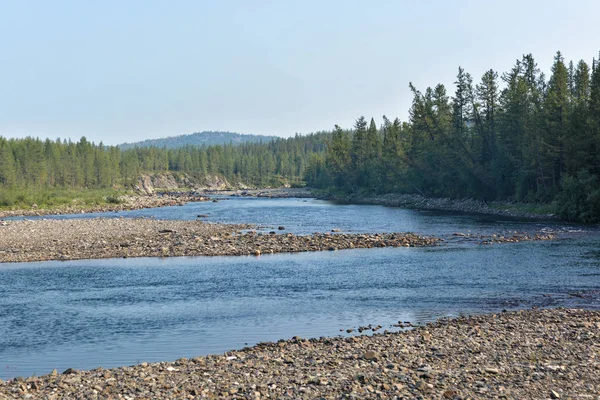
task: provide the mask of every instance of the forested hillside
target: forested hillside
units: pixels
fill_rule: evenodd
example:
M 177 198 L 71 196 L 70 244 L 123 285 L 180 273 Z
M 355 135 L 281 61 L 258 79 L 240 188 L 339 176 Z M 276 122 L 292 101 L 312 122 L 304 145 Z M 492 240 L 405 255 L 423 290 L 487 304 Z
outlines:
M 127 150 L 136 147 L 155 147 L 171 149 L 179 148 L 187 146 L 206 146 L 251 143 L 267 143 L 279 138 L 275 136 L 266 136 L 245 134 L 217 131 L 204 131 L 191 134 L 155 139 L 150 139 L 139 142 L 131 143 L 125 143 L 118 146 L 123 150 Z
M 600 65 L 596 59 L 590 65 L 584 61 L 565 63 L 560 51 L 555 57 L 549 78 L 542 74 L 531 54 L 517 61 L 510 71 L 501 74 L 489 69 L 476 84 L 469 73 L 459 67 L 453 95 L 441 84 L 421 90 L 410 84 L 413 100 L 408 123 L 383 117 L 383 124 L 379 127 L 372 118 L 369 123 L 363 116 L 357 119 L 352 131 L 345 131 L 336 126 L 326 154 L 314 160 L 307 178 L 310 185 L 356 193 L 362 191 L 416 193 L 434 197 L 475 198 L 486 200 L 515 200 L 525 202 L 555 203 L 558 214 L 567 220 L 600 221 Z
M 296 184 L 302 182 L 312 156 L 325 153 L 328 132 L 323 132 L 286 139 L 279 139 L 265 144 L 249 143 L 238 145 L 208 146 L 186 146 L 175 150 L 155 147 L 139 147 L 123 151 L 118 147 L 92 143 L 83 138 L 76 142 L 61 140 L 52 141 L 33 138 L 17 139 L 7 139 L 0 137 L 0 207 L 10 207 L 16 205 L 29 205 L 42 202 L 58 189 L 95 189 L 133 187 L 141 173 L 173 171 L 183 172 L 191 176 L 200 178 L 208 174 L 222 176 L 231 182 L 259 186 L 279 186 L 285 183 Z

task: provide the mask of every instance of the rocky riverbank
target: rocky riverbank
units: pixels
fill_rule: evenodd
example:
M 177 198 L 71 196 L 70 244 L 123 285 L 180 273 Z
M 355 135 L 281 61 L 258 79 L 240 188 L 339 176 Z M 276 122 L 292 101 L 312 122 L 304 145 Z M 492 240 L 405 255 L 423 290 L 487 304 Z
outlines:
M 328 194 L 317 196 L 320 198 L 344 204 L 367 204 L 428 210 L 448 211 L 485 214 L 519 218 L 557 220 L 559 219 L 555 214 L 547 213 L 535 213 L 521 210 L 509 203 L 494 203 L 490 206 L 485 202 L 473 199 L 462 199 L 434 198 L 411 194 L 400 194 L 390 193 L 379 195 L 363 195 L 355 196 L 349 195 L 343 196 Z
M 252 197 L 275 198 L 314 198 L 315 196 L 309 188 L 274 188 L 272 189 L 250 189 L 228 190 L 212 190 L 206 189 L 201 193 L 208 194 L 214 194 L 237 197 Z
M 131 257 L 206 256 L 232 255 L 255 255 L 286 252 L 298 252 L 381 247 L 403 247 L 432 246 L 439 243 L 441 239 L 406 233 L 378 234 L 356 234 L 330 233 L 299 236 L 292 234 L 279 234 L 275 231 L 265 233 L 253 231 L 250 225 L 211 224 L 200 221 L 184 221 L 118 218 L 97 218 L 93 219 L 0 221 L 0 262 L 13 262 Z
M 217 355 L 110 369 L 99 368 L 89 371 L 68 370 L 38 377 L 20 378 L 0 383 L 0 399 L 221 399 L 307 398 L 348 399 L 378 398 L 395 399 L 596 399 L 600 394 L 600 346 L 597 339 L 600 335 L 600 312 L 568 309 L 544 309 L 445 319 L 408 331 L 342 338 L 301 339 L 297 337 L 286 341 L 259 344 L 253 347 Z
M 85 213 L 100 212 L 110 212 L 131 210 L 171 206 L 180 206 L 190 202 L 210 201 L 208 197 L 189 192 L 175 192 L 168 194 L 140 195 L 134 195 L 120 196 L 115 203 L 109 203 L 101 205 L 90 205 L 80 204 L 76 206 L 63 206 L 49 209 L 39 208 L 35 205 L 31 209 L 9 210 L 0 210 L 0 219 L 10 217 L 55 215 Z

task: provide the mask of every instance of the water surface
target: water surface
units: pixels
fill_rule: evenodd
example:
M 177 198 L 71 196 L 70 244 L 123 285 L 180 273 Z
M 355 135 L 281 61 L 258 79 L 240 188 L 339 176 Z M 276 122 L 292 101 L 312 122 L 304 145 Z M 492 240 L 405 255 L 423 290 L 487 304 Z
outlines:
M 445 316 L 491 312 L 535 306 L 574 306 L 600 308 L 600 238 L 595 228 L 542 222 L 508 220 L 491 217 L 425 212 L 373 206 L 338 206 L 316 200 L 278 199 L 234 199 L 211 203 L 195 203 L 184 206 L 126 212 L 118 215 L 187 219 L 195 219 L 197 214 L 209 212 L 211 221 L 260 223 L 270 228 L 285 224 L 286 232 L 304 233 L 338 228 L 347 231 L 409 231 L 440 235 L 458 231 L 480 233 L 551 229 L 565 232 L 560 240 L 486 246 L 453 242 L 437 248 L 403 248 L 361 249 L 329 252 L 265 255 L 258 257 L 217 257 L 113 259 L 9 264 L 0 264 L 0 379 L 49 373 L 52 369 L 110 367 L 208 354 L 298 335 L 308 337 L 339 335 L 341 330 L 371 323 L 388 327 L 400 320 L 421 323 Z

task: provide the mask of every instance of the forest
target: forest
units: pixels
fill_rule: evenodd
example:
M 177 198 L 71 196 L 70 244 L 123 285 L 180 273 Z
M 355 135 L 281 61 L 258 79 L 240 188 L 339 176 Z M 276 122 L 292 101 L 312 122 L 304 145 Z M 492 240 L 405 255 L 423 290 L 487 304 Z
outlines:
M 246 134 L 241 134 L 232 132 L 214 131 L 205 131 L 189 134 L 156 139 L 149 139 L 138 142 L 130 143 L 126 143 L 119 145 L 120 149 L 125 150 L 137 147 L 155 147 L 173 149 L 188 146 L 186 145 L 199 146 L 204 146 L 232 144 L 253 143 L 266 143 L 277 139 L 279 137 L 273 136 L 266 136 Z
M 548 77 L 542 73 L 531 54 L 525 55 L 507 72 L 486 71 L 477 83 L 463 68 L 459 68 L 452 94 L 441 84 L 421 90 L 409 84 L 413 98 L 407 122 L 383 116 L 381 124 L 359 116 L 351 130 L 342 128 L 267 142 L 171 148 L 157 146 L 124 148 L 91 143 L 83 136 L 78 142 L 34 138 L 16 139 L 0 138 L 0 207 L 31 205 L 58 189 L 81 190 L 131 188 L 141 173 L 176 171 L 198 178 L 208 175 L 219 175 L 231 182 L 255 186 L 308 185 L 322 190 L 356 194 L 373 193 L 413 193 L 428 196 L 550 204 L 562 219 L 595 223 L 600 220 L 600 65 L 598 60 L 566 63 L 562 54 L 557 52 Z
M 285 184 L 298 185 L 303 182 L 305 172 L 314 153 L 324 154 L 329 133 L 322 132 L 285 139 L 279 139 L 265 143 L 251 143 L 205 146 L 186 146 L 178 148 L 156 147 L 137 147 L 125 150 L 118 147 L 91 143 L 84 136 L 77 142 L 66 140 L 41 140 L 37 138 L 11 139 L 0 137 L 0 207 L 9 208 L 53 203 L 52 197 L 59 196 L 64 197 L 90 190 L 109 189 L 100 193 L 108 193 L 112 190 L 134 188 L 141 173 L 180 172 L 201 181 L 203 176 L 216 175 L 223 177 L 233 184 L 241 183 L 261 187 L 277 187 Z
M 315 187 L 330 188 L 350 193 L 371 192 L 416 193 L 433 197 L 468 198 L 550 204 L 562 219 L 588 222 L 600 221 L 600 63 L 594 59 L 591 66 L 584 61 L 566 63 L 559 51 L 555 56 L 548 78 L 541 72 L 531 54 L 522 56 L 509 71 L 501 74 L 493 70 L 486 71 L 477 84 L 463 68 L 458 68 L 453 95 L 441 84 L 421 90 L 410 84 L 413 99 L 408 122 L 384 118 L 379 127 L 373 119 L 358 118 L 351 132 L 336 126 L 325 154 L 315 158 L 315 163 L 309 167 L 308 184 Z

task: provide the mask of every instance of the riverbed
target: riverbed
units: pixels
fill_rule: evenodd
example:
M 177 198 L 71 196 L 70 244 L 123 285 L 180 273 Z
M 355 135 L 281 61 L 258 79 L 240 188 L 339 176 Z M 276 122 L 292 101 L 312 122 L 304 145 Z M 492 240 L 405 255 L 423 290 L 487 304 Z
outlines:
M 340 206 L 313 199 L 218 198 L 217 202 L 193 203 L 182 206 L 104 214 L 56 216 L 61 219 L 103 216 L 193 220 L 203 213 L 210 222 L 258 224 L 266 231 L 282 226 L 284 233 L 302 234 L 337 229 L 347 232 L 412 232 L 454 237 L 440 247 L 359 249 L 334 252 L 264 255 L 260 257 L 212 257 L 116 259 L 7 264 L 0 264 L 0 379 L 49 373 L 52 369 L 110 367 L 209 354 L 297 335 L 304 337 L 355 335 L 357 327 L 372 324 L 392 331 L 399 320 L 420 324 L 440 317 L 495 312 L 540 306 L 599 308 L 600 268 L 600 240 L 597 228 L 549 222 L 525 221 L 475 215 L 426 212 L 376 206 Z M 475 234 L 538 231 L 542 230 L 560 232 L 559 240 L 491 245 L 481 245 L 452 234 L 460 231 Z

